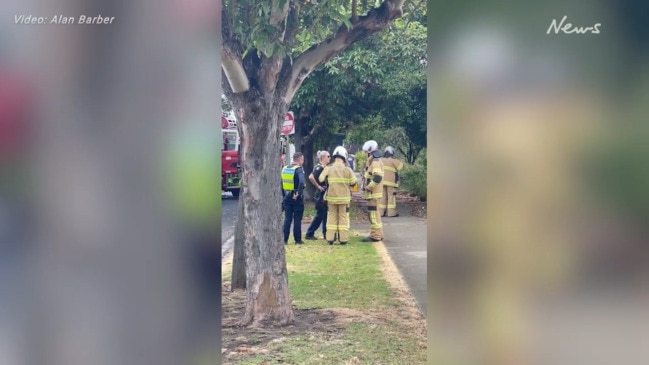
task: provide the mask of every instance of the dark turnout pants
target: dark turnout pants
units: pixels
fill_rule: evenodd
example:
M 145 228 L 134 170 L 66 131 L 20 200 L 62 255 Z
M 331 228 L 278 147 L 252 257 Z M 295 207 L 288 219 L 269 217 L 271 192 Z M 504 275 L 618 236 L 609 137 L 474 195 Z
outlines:
M 322 228 L 323 238 L 326 234 L 327 214 L 327 204 L 324 202 L 316 202 L 316 215 L 308 228 L 306 233 L 306 237 L 314 237 L 315 232 L 319 227 L 322 223 Z
M 302 242 L 301 226 L 301 222 L 303 217 L 304 209 L 304 204 L 303 199 L 293 200 L 290 196 L 286 199 L 282 201 L 285 217 L 283 229 L 283 234 L 284 242 L 287 242 L 289 237 L 291 225 L 293 222 L 293 235 L 296 242 Z

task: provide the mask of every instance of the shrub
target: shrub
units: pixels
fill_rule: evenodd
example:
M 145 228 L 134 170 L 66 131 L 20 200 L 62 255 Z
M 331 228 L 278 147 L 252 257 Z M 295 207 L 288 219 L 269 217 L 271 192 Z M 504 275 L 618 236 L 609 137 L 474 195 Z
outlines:
M 400 174 L 400 185 L 399 189 L 406 192 L 414 195 L 420 198 L 420 200 L 425 201 L 427 197 L 427 170 L 425 164 L 416 164 L 414 165 L 406 165 Z
M 354 167 L 357 172 L 363 172 L 363 168 L 367 160 L 367 156 L 365 152 L 361 150 L 362 151 L 359 151 L 354 155 L 355 157 Z

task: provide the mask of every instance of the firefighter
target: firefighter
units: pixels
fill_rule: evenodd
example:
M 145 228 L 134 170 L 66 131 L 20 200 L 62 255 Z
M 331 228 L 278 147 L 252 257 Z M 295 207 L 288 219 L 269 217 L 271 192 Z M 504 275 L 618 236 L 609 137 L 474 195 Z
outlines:
M 376 141 L 370 140 L 364 143 L 362 149 L 367 155 L 367 161 L 364 169 L 363 184 L 363 197 L 367 202 L 367 206 L 370 223 L 370 232 L 369 237 L 364 238 L 362 242 L 377 242 L 383 240 L 383 229 L 380 214 L 377 210 L 383 194 L 383 177 L 384 173 L 383 164 L 381 161 L 381 152 Z
M 383 165 L 384 172 L 383 189 L 383 195 L 381 199 L 381 203 L 379 205 L 379 214 L 383 217 L 398 217 L 399 215 L 396 210 L 396 191 L 399 185 L 399 173 L 403 168 L 403 162 L 398 159 L 394 158 L 394 151 L 393 147 L 389 146 L 384 149 L 383 159 L 381 158 Z
M 325 198 L 328 208 L 325 239 L 332 246 L 337 236 L 341 245 L 347 244 L 349 239 L 350 220 L 349 219 L 349 210 L 351 199 L 351 187 L 357 184 L 357 180 L 354 172 L 348 167 L 346 162 L 348 154 L 344 147 L 339 146 L 334 149 L 332 156 L 333 158 L 333 163 L 327 165 L 321 173 L 319 179 L 321 183 L 326 183 L 328 187 L 325 194 Z
M 290 231 L 291 223 L 294 225 L 293 230 L 295 244 L 302 244 L 301 229 L 301 223 L 304 211 L 304 205 L 303 192 L 306 184 L 302 165 L 304 161 L 304 156 L 300 151 L 293 154 L 293 163 L 283 168 L 281 172 L 283 196 L 282 207 L 285 215 L 285 219 L 283 229 L 283 233 L 284 243 L 287 244 Z

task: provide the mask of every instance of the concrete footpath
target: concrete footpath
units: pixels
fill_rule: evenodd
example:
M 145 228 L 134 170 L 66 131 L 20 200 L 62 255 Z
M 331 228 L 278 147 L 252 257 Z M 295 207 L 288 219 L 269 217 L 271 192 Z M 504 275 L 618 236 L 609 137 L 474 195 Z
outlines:
M 401 274 L 422 313 L 426 318 L 427 274 L 427 228 L 425 219 L 415 217 L 411 215 L 409 206 L 404 204 L 396 206 L 400 217 L 382 217 L 384 232 L 384 238 L 383 242 L 390 257 Z M 354 230 L 369 231 L 369 223 L 365 224 L 352 224 L 350 228 Z M 303 223 L 302 228 L 302 234 L 304 235 L 310 223 Z M 316 232 L 316 237 L 321 237 L 322 233 L 320 227 Z
M 402 205 L 397 207 L 400 217 L 382 217 L 384 236 L 383 242 L 386 248 L 388 253 L 403 277 L 425 318 L 426 316 L 427 274 L 427 238 L 426 219 L 414 217 L 410 214 L 408 206 Z

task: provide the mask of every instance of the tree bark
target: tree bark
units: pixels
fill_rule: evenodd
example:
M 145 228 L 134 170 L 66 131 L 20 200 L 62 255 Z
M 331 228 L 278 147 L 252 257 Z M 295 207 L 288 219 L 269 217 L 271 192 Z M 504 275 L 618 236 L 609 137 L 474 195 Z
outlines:
M 240 289 L 246 289 L 246 275 L 245 252 L 245 242 L 244 231 L 245 219 L 243 205 L 240 200 L 239 204 L 237 216 L 238 217 L 235 229 L 233 253 L 233 261 L 231 283 L 231 290 Z
M 237 227 L 242 227 L 245 252 L 246 278 L 246 311 L 239 325 L 261 325 L 270 324 L 289 325 L 294 319 L 288 287 L 288 278 L 284 248 L 279 217 L 281 216 L 281 171 L 278 159 L 280 128 L 288 107 L 278 98 L 268 95 L 260 96 L 260 91 L 253 88 L 248 92 L 234 96 L 233 100 L 237 110 L 244 109 L 246 115 L 240 115 L 239 124 L 242 134 L 242 190 L 240 195 L 241 215 Z M 250 224 L 250 222 L 262 222 L 265 224 Z

